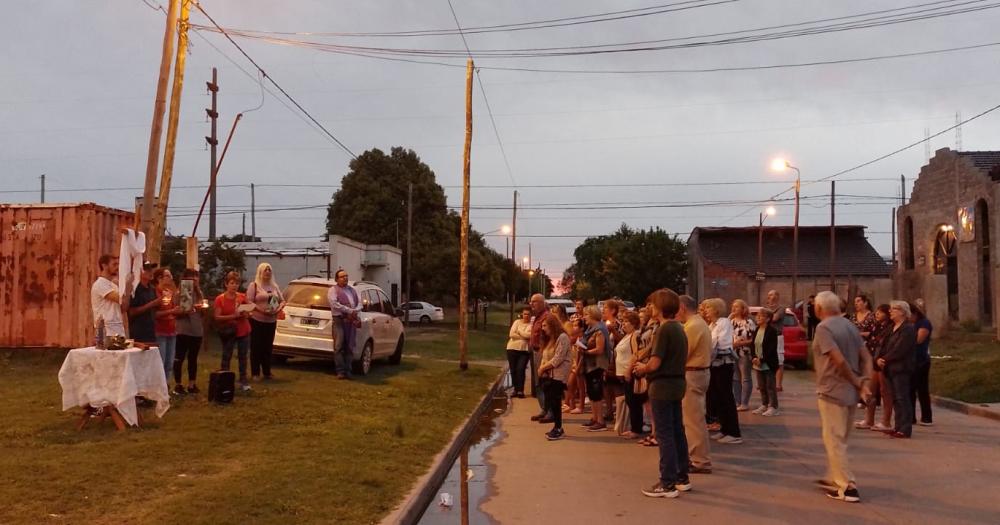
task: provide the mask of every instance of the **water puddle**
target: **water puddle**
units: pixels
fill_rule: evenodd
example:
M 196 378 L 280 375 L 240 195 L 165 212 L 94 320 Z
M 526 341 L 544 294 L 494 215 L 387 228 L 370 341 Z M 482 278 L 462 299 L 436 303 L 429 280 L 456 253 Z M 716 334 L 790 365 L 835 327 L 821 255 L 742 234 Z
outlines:
M 479 504 L 486 498 L 489 486 L 490 467 L 486 464 L 484 457 L 488 449 L 498 441 L 501 436 L 498 426 L 498 418 L 507 412 L 509 405 L 509 399 L 504 393 L 507 389 L 503 388 L 498 393 L 480 419 L 475 429 L 464 446 L 458 458 L 452 466 L 447 477 L 436 492 L 437 496 L 424 511 L 417 523 L 421 525 L 482 524 L 491 522 L 490 518 L 479 510 Z M 451 506 L 442 505 L 442 499 L 450 499 Z M 509 385 L 509 375 L 504 382 Z

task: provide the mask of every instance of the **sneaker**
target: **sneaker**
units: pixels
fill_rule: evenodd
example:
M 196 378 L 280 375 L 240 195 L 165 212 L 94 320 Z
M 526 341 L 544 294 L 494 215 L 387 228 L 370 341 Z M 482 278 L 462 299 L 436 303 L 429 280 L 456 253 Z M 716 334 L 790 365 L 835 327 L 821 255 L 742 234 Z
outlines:
M 588 427 L 585 429 L 589 432 L 598 432 L 607 431 L 608 427 L 603 423 L 598 423 L 600 424 L 595 424 Z
M 860 421 L 855 422 L 854 427 L 857 429 L 861 430 L 868 429 L 872 428 L 872 425 L 863 420 L 858 420 Z
M 742 444 L 743 442 L 742 437 L 737 437 L 726 435 L 718 440 L 719 443 L 728 444 Z
M 687 492 L 692 489 L 692 485 L 688 476 L 684 476 L 680 478 L 674 485 L 677 490 L 681 492 Z
M 248 391 L 252 390 L 251 385 L 248 383 L 242 383 L 240 387 L 242 391 Z
M 559 440 L 564 438 L 564 431 L 561 429 L 553 429 L 545 434 L 547 440 L 552 441 Z
M 584 411 L 580 408 L 575 408 L 571 410 L 568 412 L 571 414 L 582 414 L 583 412 Z
M 743 412 L 751 410 L 750 409 L 748 405 L 739 405 L 737 408 L 738 413 L 739 412 Z
M 858 490 L 853 487 L 848 487 L 842 495 L 839 490 L 829 490 L 825 493 L 829 498 L 852 503 L 860 502 L 860 496 Z
M 892 432 L 893 428 L 880 423 L 876 423 L 870 427 L 871 430 L 885 433 L 888 432 Z
M 933 426 L 933 422 L 931 421 L 918 421 L 918 423 L 916 424 L 923 426 Z
M 765 411 L 760 415 L 769 417 L 781 415 L 781 411 L 776 408 L 772 407 Z
M 689 465 L 688 470 L 689 474 L 712 474 L 712 466 L 699 466 Z
M 718 440 L 725 436 L 720 432 L 712 432 L 709 437 L 713 440 Z
M 764 413 L 764 412 L 768 410 L 768 408 L 766 405 L 762 405 L 756 409 L 752 411 L 753 414 L 760 415 Z
M 182 385 L 178 384 L 173 388 L 172 393 L 176 395 L 184 395 L 188 392 L 187 391 Z
M 200 390 L 196 385 L 192 384 L 187 388 L 187 392 L 190 394 L 196 394 L 200 393 Z
M 593 426 L 597 424 L 597 420 L 592 419 L 587 422 L 581 424 L 581 426 L 585 428 Z
M 649 497 L 664 498 L 678 498 L 679 492 L 674 484 L 665 487 L 659 482 L 649 488 L 641 490 L 642 494 Z

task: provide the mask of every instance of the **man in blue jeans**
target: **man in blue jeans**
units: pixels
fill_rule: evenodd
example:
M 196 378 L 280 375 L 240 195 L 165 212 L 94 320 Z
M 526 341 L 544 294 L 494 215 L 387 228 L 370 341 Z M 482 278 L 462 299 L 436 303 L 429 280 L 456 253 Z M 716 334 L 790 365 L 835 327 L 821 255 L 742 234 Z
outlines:
M 659 482 L 649 488 L 642 489 L 643 494 L 650 497 L 676 498 L 680 492 L 692 490 L 688 474 L 688 446 L 684 429 L 681 402 L 686 391 L 685 372 L 688 345 L 683 325 L 673 318 L 678 312 L 680 303 L 678 295 L 670 289 L 661 289 L 652 293 L 646 301 L 650 306 L 650 320 L 659 322 L 652 355 L 647 364 L 635 364 L 634 375 L 647 377 L 656 439 L 659 444 Z
M 341 268 L 335 275 L 336 285 L 330 288 L 328 292 L 328 299 L 331 309 L 335 357 L 335 366 L 337 378 L 342 380 L 351 378 L 351 369 L 356 342 L 356 330 L 360 326 L 359 313 L 363 310 L 357 291 L 348 282 L 348 273 Z

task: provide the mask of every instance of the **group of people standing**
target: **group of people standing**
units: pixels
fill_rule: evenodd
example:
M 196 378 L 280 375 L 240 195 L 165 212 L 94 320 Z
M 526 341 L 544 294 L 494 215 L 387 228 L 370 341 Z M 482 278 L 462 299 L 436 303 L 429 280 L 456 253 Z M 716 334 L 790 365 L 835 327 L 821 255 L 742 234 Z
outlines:
M 142 264 L 137 285 L 122 296 L 118 292 L 118 264 L 115 256 L 105 255 L 98 260 L 99 274 L 91 289 L 91 301 L 95 324 L 103 322 L 107 333 L 131 338 L 137 342 L 159 348 L 167 381 L 173 376 L 175 385 L 171 392 L 177 395 L 200 392 L 197 386 L 198 360 L 207 321 L 212 321 L 223 347 L 220 369 L 229 370 L 234 349 L 237 353 L 240 385 L 243 390 L 250 390 L 250 379 L 272 380 L 271 360 L 276 323 L 286 304 L 281 289 L 274 280 L 272 267 L 266 263 L 259 264 L 254 279 L 243 294 L 239 290 L 243 278 L 236 272 L 229 272 L 224 277 L 225 291 L 214 299 L 212 313 L 208 318 L 209 304 L 201 290 L 198 270 L 188 268 L 183 271 L 182 281 L 190 281 L 189 295 L 182 300 L 182 292 L 169 269 L 148 261 Z M 187 361 L 187 386 L 183 382 L 184 362 Z M 246 367 L 249 355 L 249 375 Z M 127 317 L 127 327 L 122 317 Z
M 575 313 L 569 317 L 561 304 L 547 308 L 543 296 L 535 294 L 510 328 L 507 352 L 514 397 L 524 398 L 529 369 L 541 411 L 530 419 L 553 426 L 544 436 L 553 441 L 564 438 L 562 413 L 582 414 L 589 400 L 591 418 L 582 424 L 588 432 L 607 431 L 612 421 L 625 439 L 638 439 L 638 444 L 660 448 L 660 482 L 641 492 L 650 497 L 673 497 L 691 488 L 690 474 L 711 474 L 710 442 L 734 445 L 743 443 L 738 412 L 749 411 L 755 382 L 761 402 L 751 413 L 765 417 L 781 416 L 778 400 L 783 364 L 783 322 L 786 312 L 776 291 L 769 292 L 767 304 L 752 311 L 744 300 L 733 301 L 728 309 L 723 299 L 711 298 L 698 303 L 694 298 L 663 289 L 653 292 L 639 311 L 628 311 L 619 300 L 602 301 L 600 308 L 577 299 Z M 926 370 L 917 363 L 929 362 L 930 325 L 916 307 L 895 300 L 878 315 L 864 312 L 868 299 L 859 295 L 853 317 L 849 320 L 841 299 L 832 292 L 823 292 L 814 297 L 815 339 L 813 347 L 823 438 L 829 461 L 829 474 L 819 481 L 830 498 L 859 502 L 860 496 L 846 460 L 846 442 L 858 403 L 869 413 L 856 427 L 871 428 L 877 402 L 869 400 L 874 389 L 883 400 L 883 425 L 888 426 L 887 412 L 897 414 L 893 437 L 909 437 L 913 406 L 912 382 L 926 388 Z M 930 424 L 929 398 L 922 414 L 925 424 Z

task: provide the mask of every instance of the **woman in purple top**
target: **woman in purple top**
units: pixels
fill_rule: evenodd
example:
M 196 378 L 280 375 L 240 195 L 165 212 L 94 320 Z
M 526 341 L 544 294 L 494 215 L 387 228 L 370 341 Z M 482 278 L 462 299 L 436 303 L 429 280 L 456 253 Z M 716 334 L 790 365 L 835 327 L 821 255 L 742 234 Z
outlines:
M 250 318 L 251 332 L 251 348 L 250 359 L 251 375 L 253 379 L 259 379 L 262 372 L 264 379 L 269 380 L 273 378 L 271 371 L 271 359 L 277 319 L 286 304 L 280 288 L 274 280 L 272 267 L 267 263 L 260 263 L 257 268 L 254 282 L 249 285 L 246 292 L 247 301 L 255 306 Z

